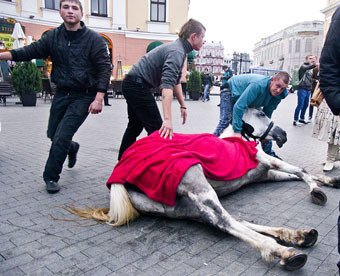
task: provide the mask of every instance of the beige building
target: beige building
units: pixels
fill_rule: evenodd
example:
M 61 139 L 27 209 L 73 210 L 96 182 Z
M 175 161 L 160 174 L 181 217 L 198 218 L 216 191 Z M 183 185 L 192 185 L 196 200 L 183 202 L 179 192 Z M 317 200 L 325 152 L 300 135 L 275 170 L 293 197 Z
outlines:
M 80 0 L 84 9 L 84 13 L 83 20 L 88 27 L 98 32 L 105 39 L 110 51 L 112 62 L 115 66 L 113 77 L 121 77 L 117 71 L 117 67 L 127 71 L 141 56 L 145 54 L 148 46 L 154 41 L 168 42 L 176 39 L 180 28 L 188 19 L 189 0 Z M 0 41 L 11 39 L 10 35 L 15 22 L 19 22 L 24 27 L 25 35 L 33 37 L 33 41 L 39 39 L 43 33 L 60 25 L 63 22 L 59 15 L 59 0 L 0 0 Z M 5 48 L 0 49 L 2 51 L 11 48 L 11 43 L 7 43 Z
M 340 0 L 326 0 L 326 7 L 320 11 L 325 15 L 324 30 L 324 36 L 326 36 L 332 16 L 335 11 L 340 5 Z
M 299 67 L 305 61 L 305 56 L 310 54 L 313 55 L 320 56 L 323 40 L 324 25 L 322 21 L 308 21 L 295 24 L 284 29 L 277 33 L 262 39 L 255 44 L 254 53 L 254 67 L 262 66 L 269 69 L 282 70 L 286 71 L 291 74 L 293 73 L 294 69 Z

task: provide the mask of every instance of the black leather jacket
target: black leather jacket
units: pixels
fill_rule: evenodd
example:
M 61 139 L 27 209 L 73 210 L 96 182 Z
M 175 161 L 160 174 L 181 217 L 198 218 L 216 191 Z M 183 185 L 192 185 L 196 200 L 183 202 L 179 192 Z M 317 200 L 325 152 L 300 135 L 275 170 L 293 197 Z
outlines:
M 320 89 L 324 96 L 327 103 L 334 115 L 340 115 L 340 34 L 340 6 L 333 15 L 330 27 L 327 34 L 324 46 L 321 53 L 320 62 L 320 75 L 319 73 Z
M 56 28 L 47 32 L 41 39 L 25 47 L 11 51 L 14 61 L 28 61 L 35 58 L 46 58 L 51 55 L 52 64 L 52 70 L 51 79 L 59 89 L 69 89 L 76 92 L 88 92 L 92 93 L 101 92 L 106 92 L 109 83 L 111 71 L 110 65 L 110 61 L 106 45 L 104 39 L 94 31 L 87 28 L 83 22 L 81 22 L 82 28 L 74 32 L 67 32 L 63 24 Z

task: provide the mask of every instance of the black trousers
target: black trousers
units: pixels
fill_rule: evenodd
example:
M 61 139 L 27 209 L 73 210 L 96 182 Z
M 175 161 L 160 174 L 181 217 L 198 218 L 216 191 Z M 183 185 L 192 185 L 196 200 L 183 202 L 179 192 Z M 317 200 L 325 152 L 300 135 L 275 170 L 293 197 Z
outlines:
M 74 150 L 74 143 L 72 139 L 75 133 L 85 120 L 88 115 L 88 110 L 89 106 L 94 99 L 95 95 L 79 94 L 67 93 L 63 91 L 59 93 L 57 92 L 53 99 L 50 111 L 47 133 L 48 138 L 50 138 L 52 142 L 48 158 L 43 175 L 45 181 L 51 180 L 55 181 L 59 180 L 63 165 L 68 153 Z
M 122 91 L 127 103 L 128 119 L 128 124 L 122 139 L 118 157 L 118 160 L 120 160 L 124 151 L 134 143 L 144 128 L 149 135 L 155 131 L 160 129 L 162 125 L 162 119 L 158 108 L 155 100 L 149 88 L 144 84 L 135 82 L 128 79 L 124 79 L 122 86 Z

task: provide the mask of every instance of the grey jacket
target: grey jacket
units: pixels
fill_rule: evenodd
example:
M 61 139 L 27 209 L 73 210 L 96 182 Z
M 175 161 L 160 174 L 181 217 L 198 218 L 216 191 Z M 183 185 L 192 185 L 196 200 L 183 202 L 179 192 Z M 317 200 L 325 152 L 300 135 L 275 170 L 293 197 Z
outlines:
M 193 49 L 190 43 L 186 40 L 181 39 L 177 39 L 176 41 L 160 45 L 142 57 L 138 61 L 129 72 L 129 75 L 133 75 L 144 79 L 150 86 L 154 88 L 156 87 L 172 89 L 175 85 L 180 83 L 181 73 L 187 53 L 191 52 Z

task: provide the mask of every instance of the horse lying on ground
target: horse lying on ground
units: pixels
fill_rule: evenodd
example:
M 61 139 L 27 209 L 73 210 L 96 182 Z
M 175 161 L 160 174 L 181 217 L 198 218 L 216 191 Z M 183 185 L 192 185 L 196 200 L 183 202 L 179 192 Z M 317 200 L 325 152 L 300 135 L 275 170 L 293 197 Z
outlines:
M 250 183 L 266 181 L 302 180 L 308 184 L 312 200 L 315 204 L 324 205 L 327 200 L 325 193 L 319 188 L 316 181 L 320 184 L 338 188 L 340 179 L 323 176 L 315 177 L 308 174 L 303 170 L 266 154 L 257 146 L 258 150 L 253 153 L 259 163 L 238 178 L 227 180 L 218 180 L 205 176 L 206 170 L 203 165 L 197 163 L 189 166 L 181 177 L 175 191 L 175 200 L 173 206 L 150 199 L 146 194 L 128 185 L 124 186 L 118 182 L 109 183 L 111 178 L 115 173 L 119 164 L 124 163 L 135 146 L 142 144 L 144 139 L 147 145 L 150 139 L 158 138 L 148 136 L 136 142 L 123 156 L 122 160 L 118 163 L 108 182 L 111 190 L 110 201 L 110 208 L 83 210 L 71 207 L 70 211 L 74 214 L 107 222 L 115 226 L 123 225 L 136 218 L 139 212 L 172 218 L 189 219 L 209 224 L 244 241 L 259 251 L 265 260 L 269 261 L 275 257 L 280 258 L 280 264 L 288 270 L 300 269 L 306 262 L 308 256 L 292 247 L 287 247 L 277 242 L 282 242 L 301 247 L 311 247 L 316 243 L 318 235 L 317 230 L 294 230 L 285 228 L 264 226 L 233 218 L 225 209 L 217 197 L 226 195 L 237 190 L 243 186 Z M 254 109 L 248 109 L 243 117 L 248 133 L 255 138 L 275 140 L 280 147 L 287 141 L 286 133 L 267 118 L 262 111 Z M 137 150 L 136 155 L 130 154 L 132 159 L 141 153 L 142 159 L 134 169 L 137 175 L 147 173 L 153 174 L 157 171 L 143 169 L 144 163 L 149 158 L 157 158 L 148 151 Z M 227 142 L 207 133 L 204 139 L 215 139 L 213 143 L 222 143 Z M 162 151 L 162 145 L 171 140 L 159 138 L 161 145 L 157 150 Z M 170 175 L 162 174 L 166 181 Z M 159 163 L 169 162 L 167 158 Z M 248 143 L 239 138 L 233 138 Z M 176 133 L 174 137 L 181 135 Z M 155 179 L 160 181 L 164 179 Z

